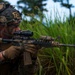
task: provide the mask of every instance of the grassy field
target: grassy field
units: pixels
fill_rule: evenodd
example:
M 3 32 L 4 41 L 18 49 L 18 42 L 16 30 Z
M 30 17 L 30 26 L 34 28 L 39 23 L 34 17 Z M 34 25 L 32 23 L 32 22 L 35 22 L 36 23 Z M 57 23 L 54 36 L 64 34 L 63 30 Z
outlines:
M 39 51 L 38 55 L 39 67 L 39 71 L 38 75 L 75 75 L 75 47 L 52 47 L 54 48 L 50 47 L 52 48 L 43 48 Z M 55 38 L 56 40 L 57 41 L 61 43 L 68 44 L 75 44 L 75 27 L 74 23 L 75 25 L 75 20 L 73 19 L 70 21 L 66 20 L 65 22 L 61 22 L 59 18 L 58 20 L 58 18 L 53 21 L 50 19 L 45 18 L 46 22 L 45 26 L 44 24 L 43 26 L 42 22 L 35 19 L 34 18 L 34 22 L 31 22 L 23 21 L 20 26 L 22 30 L 30 30 L 34 32 L 34 33 L 33 37 L 38 38 L 42 35 L 49 36 L 51 36 Z

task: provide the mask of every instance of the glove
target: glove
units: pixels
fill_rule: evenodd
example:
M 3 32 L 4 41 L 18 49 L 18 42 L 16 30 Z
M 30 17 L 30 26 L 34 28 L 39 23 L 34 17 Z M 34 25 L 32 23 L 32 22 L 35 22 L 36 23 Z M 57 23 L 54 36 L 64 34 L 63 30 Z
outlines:
M 25 44 L 24 47 L 25 50 L 33 54 L 35 54 L 39 51 L 38 50 L 42 48 L 41 46 L 32 44 Z M 46 41 L 50 40 L 48 41 L 53 40 L 54 40 L 54 38 L 46 36 L 41 36 L 40 39 L 43 40 L 48 40 Z M 28 41 L 29 43 L 31 42 L 29 41 Z
M 9 59 L 13 59 L 17 57 L 17 55 L 18 57 L 21 52 L 22 52 L 22 48 L 17 46 L 12 46 L 2 52 L 2 56 L 3 54 L 4 58 Z
M 49 36 L 41 36 L 40 39 L 42 40 L 53 41 L 55 40 L 53 37 Z
M 29 52 L 33 54 L 36 54 L 41 47 L 37 45 L 31 44 L 25 44 L 24 47 L 25 51 Z

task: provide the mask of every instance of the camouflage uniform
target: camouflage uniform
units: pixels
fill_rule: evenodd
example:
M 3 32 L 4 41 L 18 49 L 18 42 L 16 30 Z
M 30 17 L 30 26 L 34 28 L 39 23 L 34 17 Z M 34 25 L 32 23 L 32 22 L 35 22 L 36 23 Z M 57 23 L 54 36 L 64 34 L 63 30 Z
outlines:
M 38 65 L 37 62 L 37 52 L 34 54 L 30 53 L 29 56 L 30 54 L 31 59 L 30 59 L 24 60 L 25 57 L 23 53 L 19 54 L 16 58 L 9 60 L 10 59 L 6 59 L 7 58 L 3 55 L 4 56 L 5 60 L 0 62 L 0 75 L 34 75 L 36 73 Z M 20 14 L 19 11 L 15 10 L 10 4 L 1 3 L 0 6 L 0 14 L 1 12 L 0 17 L 0 25 L 6 25 L 6 22 L 8 24 L 12 24 L 8 22 L 12 22 L 16 19 L 11 19 L 14 18 L 20 19 L 19 14 Z M 9 48 L 10 47 L 13 45 L 11 43 L 5 44 L 0 43 L 0 52 L 4 51 L 8 52 L 7 51 Z M 31 60 L 31 62 L 33 63 L 24 65 L 24 62 L 28 63 L 25 61 L 29 61 Z M 9 53 L 7 56 L 10 54 L 11 49 L 10 48 Z
M 28 65 L 25 65 L 24 67 L 24 63 L 23 56 L 21 54 L 18 58 L 17 56 L 17 59 L 12 59 L 14 60 L 8 61 L 6 60 L 0 63 L 0 75 L 34 75 L 36 73 L 38 66 L 38 64 L 36 58 L 32 58 L 32 64 Z M 6 44 L 8 45 L 4 44 L 1 44 L 0 47 L 0 51 L 4 50 L 8 48 L 10 48 L 8 47 L 12 45 L 10 44 Z

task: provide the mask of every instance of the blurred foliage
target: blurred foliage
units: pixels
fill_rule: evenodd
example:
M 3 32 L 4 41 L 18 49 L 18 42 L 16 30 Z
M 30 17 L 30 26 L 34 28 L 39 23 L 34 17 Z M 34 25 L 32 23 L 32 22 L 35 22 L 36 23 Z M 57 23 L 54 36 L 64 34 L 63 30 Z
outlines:
M 6 1 L 4 0 L 0 0 L 0 2 Z
M 45 8 L 44 7 L 48 4 L 44 2 L 48 0 L 18 0 L 17 2 L 18 8 L 22 10 L 22 13 L 26 16 L 28 16 L 32 18 L 32 16 L 35 17 L 35 16 L 39 17 L 40 16 L 39 13 L 41 12 L 42 15 L 45 10 L 46 11 L 48 10 Z M 42 16 L 42 17 L 43 17 L 44 16 Z
M 71 8 L 74 8 L 75 6 L 74 5 L 69 3 L 70 0 L 52 0 L 55 2 L 61 2 L 61 6 L 62 6 L 69 9 L 69 13 L 70 13 L 69 17 L 71 18 L 72 17 L 72 13 Z
M 60 48 L 56 47 L 51 48 L 53 47 L 49 48 L 43 48 L 40 50 L 39 51 L 38 55 L 39 69 L 38 73 L 35 75 L 74 75 L 75 73 L 75 49 L 72 47 L 58 47 Z M 74 26 L 75 22 L 75 18 L 74 17 L 69 20 L 67 17 L 66 20 L 62 22 L 58 16 L 56 18 L 55 16 L 54 22 L 52 19 L 51 14 L 50 19 L 45 17 L 45 20 L 46 22 L 44 26 L 41 21 L 39 21 L 36 19 L 34 19 L 34 22 L 30 22 L 23 20 L 20 26 L 21 29 L 26 30 L 26 29 L 29 30 L 33 31 L 34 33 L 33 37 L 38 38 L 42 35 L 54 37 L 56 40 L 57 41 L 61 43 L 70 44 L 75 44 L 75 37 L 74 39 L 75 35 L 75 24 Z

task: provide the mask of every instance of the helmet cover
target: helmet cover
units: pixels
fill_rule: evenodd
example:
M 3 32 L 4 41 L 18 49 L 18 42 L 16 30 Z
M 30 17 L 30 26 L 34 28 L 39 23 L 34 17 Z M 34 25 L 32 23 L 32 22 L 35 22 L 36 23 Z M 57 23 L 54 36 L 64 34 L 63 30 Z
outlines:
M 22 18 L 21 17 L 21 13 L 17 10 L 11 5 L 8 3 L 1 2 L 0 5 L 0 23 L 4 23 L 2 24 L 7 23 L 17 20 L 21 20 Z

